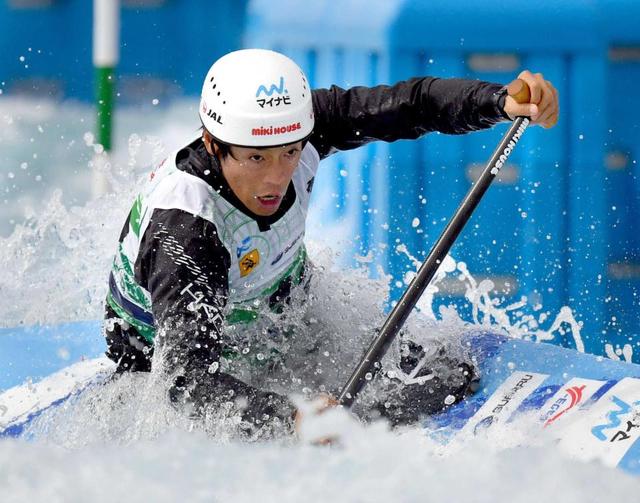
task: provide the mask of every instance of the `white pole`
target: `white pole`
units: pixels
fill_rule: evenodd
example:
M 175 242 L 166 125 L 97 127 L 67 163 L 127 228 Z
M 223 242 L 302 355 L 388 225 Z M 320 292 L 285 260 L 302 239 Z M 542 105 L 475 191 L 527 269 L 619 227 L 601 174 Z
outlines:
M 112 145 L 112 127 L 115 80 L 115 70 L 119 57 L 120 0 L 94 0 L 93 33 L 93 61 L 95 69 L 96 83 L 97 127 L 96 143 L 102 145 L 104 152 L 94 155 L 93 161 L 93 196 L 97 197 L 109 192 L 109 184 L 106 171 L 110 168 L 109 155 Z
M 94 67 L 115 67 L 119 61 L 119 35 L 120 13 L 120 0 L 94 0 L 93 61 Z

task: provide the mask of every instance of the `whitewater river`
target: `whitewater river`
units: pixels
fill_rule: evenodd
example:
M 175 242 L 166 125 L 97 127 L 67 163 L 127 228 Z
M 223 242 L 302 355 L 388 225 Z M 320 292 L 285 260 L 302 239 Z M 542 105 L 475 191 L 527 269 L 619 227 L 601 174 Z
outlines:
M 507 434 L 499 440 L 475 439 L 453 450 L 431 441 L 418 426 L 392 433 L 383 422 L 364 427 L 340 410 L 309 421 L 301 439 L 242 442 L 224 431 L 201 430 L 164 408 L 157 396 L 159 387 L 143 384 L 135 395 L 122 395 L 126 380 L 89 402 L 78 402 L 35 425 L 31 441 L 0 440 L 0 499 L 1 503 L 31 501 L 191 501 L 224 502 L 288 501 L 409 502 L 571 502 L 637 501 L 640 481 L 617 470 L 571 460 L 543 440 L 537 447 L 523 447 Z M 0 209 L 0 327 L 100 318 L 106 287 L 106 277 L 115 242 L 134 195 L 149 166 L 197 134 L 196 102 L 184 101 L 167 108 L 150 106 L 144 110 L 124 110 L 116 115 L 117 144 L 121 146 L 108 167 L 94 167 L 93 118 L 91 109 L 82 105 L 14 100 L 3 97 L 0 103 Z M 345 236 L 338 226 L 324 226 L 316 215 L 309 232 L 310 254 L 323 275 L 314 286 L 317 300 L 314 315 L 333 324 L 334 331 L 345 335 L 345 351 L 358 352 L 367 335 L 378 322 L 387 287 L 385 279 L 367 280 L 361 271 L 343 272 L 330 244 Z M 464 276 L 475 293 L 480 311 L 492 312 L 493 328 L 520 337 L 522 328 L 501 308 L 482 302 L 488 285 L 476 285 L 464 266 L 451 260 L 445 268 Z M 454 340 L 466 327 L 449 311 L 444 322 L 434 322 L 432 337 Z M 102 170 L 115 192 L 92 200 L 91 190 L 96 170 Z M 318 448 L 308 441 L 324 431 L 339 434 L 339 445 Z M 540 322 L 538 336 L 542 339 L 553 329 L 554 316 Z M 420 305 L 426 318 L 431 316 L 429 294 Z M 556 313 L 571 326 L 571 312 Z M 572 334 L 579 348 L 579 326 Z

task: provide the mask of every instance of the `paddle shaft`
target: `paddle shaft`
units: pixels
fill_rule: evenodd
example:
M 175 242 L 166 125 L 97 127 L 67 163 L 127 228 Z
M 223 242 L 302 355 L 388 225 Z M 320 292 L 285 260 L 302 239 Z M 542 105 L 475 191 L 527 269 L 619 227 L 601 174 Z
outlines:
M 389 347 L 438 269 L 491 183 L 513 150 L 529 124 L 530 120 L 525 117 L 517 117 L 504 136 L 476 182 L 472 186 L 447 226 L 404 293 L 392 310 L 371 345 L 345 385 L 338 398 L 341 405 L 349 407 L 367 382 L 371 380 L 381 365 L 380 361 L 386 353 Z

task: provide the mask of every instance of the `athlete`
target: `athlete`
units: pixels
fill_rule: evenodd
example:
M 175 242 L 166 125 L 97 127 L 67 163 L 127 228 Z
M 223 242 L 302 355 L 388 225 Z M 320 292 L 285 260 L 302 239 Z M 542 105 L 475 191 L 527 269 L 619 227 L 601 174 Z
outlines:
M 353 149 L 376 140 L 416 139 L 433 130 L 456 135 L 487 128 L 520 115 L 531 116 L 532 123 L 551 128 L 559 116 L 557 91 L 542 75 L 524 71 L 518 77 L 530 86 L 531 102 L 519 105 L 510 94 L 520 89 L 515 80 L 510 86 L 462 79 L 415 78 L 389 86 L 312 89 L 302 70 L 286 56 L 269 50 L 250 49 L 229 53 L 214 63 L 204 79 L 199 111 L 203 131 L 193 142 L 168 156 L 151 174 L 144 190 L 137 198 L 123 227 L 109 280 L 105 328 L 108 347 L 107 355 L 118 364 L 118 372 L 149 371 L 160 363 L 170 376 L 170 398 L 175 405 L 198 417 L 209 408 L 231 403 L 250 430 L 272 423 L 293 430 L 297 409 L 285 393 L 277 393 L 263 382 L 249 382 L 233 369 L 233 362 L 260 359 L 267 376 L 270 359 L 279 352 L 276 344 L 263 353 L 247 355 L 238 337 L 271 313 L 285 311 L 292 297 L 304 298 L 310 274 L 304 242 L 306 216 L 319 162 L 337 151 Z M 459 365 L 460 374 L 442 389 L 461 400 L 470 385 L 473 369 Z M 261 328 L 257 339 L 287 338 L 287 331 Z M 404 363 L 415 361 L 424 353 L 418 346 Z M 424 403 L 425 413 L 439 410 L 444 406 L 440 400 L 435 408 Z M 387 413 L 392 422 L 404 414 Z M 420 398 L 408 396 L 409 401 L 420 404 Z M 336 401 L 325 395 L 327 406 Z

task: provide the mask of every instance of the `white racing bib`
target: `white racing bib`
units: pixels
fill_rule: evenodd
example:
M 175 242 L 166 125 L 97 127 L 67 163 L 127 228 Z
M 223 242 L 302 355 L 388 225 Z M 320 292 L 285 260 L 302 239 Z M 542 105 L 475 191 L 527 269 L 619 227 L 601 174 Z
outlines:
M 175 161 L 178 151 L 174 153 L 155 170 L 145 191 L 136 198 L 130 217 L 129 231 L 121 243 L 112 268 L 115 284 L 120 295 L 145 312 L 151 313 L 151 298 L 149 292 L 135 282 L 134 267 L 140 248 L 140 244 L 155 209 L 179 209 L 204 219 L 215 225 L 220 239 L 232 259 L 228 275 L 228 301 L 231 312 L 228 318 L 229 322 L 248 320 L 261 301 L 274 293 L 283 279 L 300 275 L 304 266 L 306 253 L 304 245 L 305 223 L 308 210 L 311 188 L 320 160 L 318 151 L 308 142 L 292 178 L 296 199 L 287 212 L 266 231 L 260 231 L 256 221 L 231 204 L 202 179 L 178 169 Z M 198 273 L 197 264 L 188 264 L 184 263 Z M 123 316 L 127 321 L 136 322 L 129 317 Z

